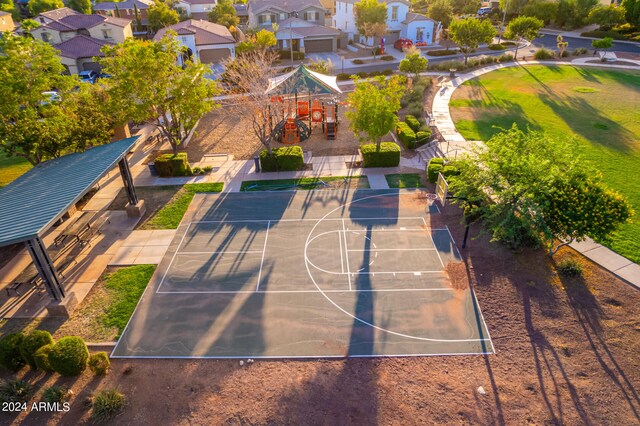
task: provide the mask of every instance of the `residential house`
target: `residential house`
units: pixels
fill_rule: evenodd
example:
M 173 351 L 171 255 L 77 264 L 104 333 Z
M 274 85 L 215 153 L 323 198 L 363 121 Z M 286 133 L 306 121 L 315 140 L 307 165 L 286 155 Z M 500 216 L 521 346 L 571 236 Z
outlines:
M 97 3 L 93 6 L 94 13 L 104 16 L 128 19 L 132 20 L 133 32 L 146 32 L 148 26 L 147 9 L 153 4 L 153 0 L 126 0 L 121 2 L 114 2 L 110 1 Z M 136 18 L 140 20 L 139 25 L 136 21 Z M 136 8 L 138 11 L 138 17 L 136 17 Z
M 282 49 L 291 49 L 308 53 L 329 52 L 337 50 L 340 46 L 341 32 L 337 29 L 325 26 L 325 17 L 327 11 L 319 0 L 253 0 L 248 3 L 249 27 L 256 27 L 275 31 L 278 42 L 278 47 Z
M 156 40 L 162 38 L 167 31 L 173 31 L 177 33 L 177 38 L 188 50 L 188 56 L 195 60 L 208 64 L 218 63 L 227 58 L 231 57 L 235 57 L 235 39 L 227 28 L 221 25 L 202 20 L 190 19 L 162 29 L 158 31 L 154 38 Z M 178 60 L 181 62 L 182 58 Z
M 410 39 L 415 42 L 423 43 L 428 45 L 433 43 L 438 39 L 436 35 L 439 27 L 438 23 L 423 15 L 409 12 L 411 4 L 408 0 L 379 0 L 387 4 L 387 33 L 384 38 L 385 44 L 390 47 L 399 37 Z M 354 12 L 354 4 L 360 0 L 336 0 L 336 12 L 333 19 L 333 25 L 344 32 L 348 34 L 348 39 L 365 43 L 369 45 L 377 45 L 380 41 L 369 38 L 368 40 L 358 34 L 358 31 L 355 25 Z
M 14 30 L 15 26 L 11 14 L 3 11 L 0 11 L 0 33 L 9 31 L 10 32 Z
M 236 14 L 239 19 L 239 26 L 247 28 L 249 16 L 248 12 L 248 8 L 246 4 L 237 3 L 233 5 L 236 11 Z
M 85 15 L 68 8 L 62 8 L 38 14 L 34 19 L 42 25 L 31 32 L 33 37 L 51 44 L 61 52 L 63 63 L 72 75 L 85 70 L 99 70 L 99 64 L 92 60 L 93 56 L 101 56 L 100 47 L 105 44 L 114 44 L 122 42 L 127 38 L 132 37 L 132 29 L 131 20 L 99 15 Z M 86 54 L 91 51 L 92 56 L 78 56 L 78 54 Z M 86 39 L 94 39 L 103 43 L 98 43 Z M 80 36 L 84 37 L 77 40 L 71 41 Z M 79 52 L 74 52 L 74 49 L 79 49 Z
M 193 19 L 204 20 L 208 20 L 208 13 L 212 11 L 218 4 L 217 0 L 179 0 L 174 7 L 178 11 L 183 15 L 189 17 Z

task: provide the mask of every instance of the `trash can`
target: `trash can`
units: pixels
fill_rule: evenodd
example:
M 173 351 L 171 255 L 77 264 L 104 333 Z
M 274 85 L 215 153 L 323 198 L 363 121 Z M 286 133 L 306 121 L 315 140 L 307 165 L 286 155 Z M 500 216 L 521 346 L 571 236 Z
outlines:
M 450 78 L 453 79 L 456 77 L 455 74 L 455 72 L 458 70 L 454 68 L 452 68 L 448 71 L 450 71 Z
M 260 160 L 259 156 L 255 156 L 254 158 L 255 168 L 256 173 L 257 173 L 261 172 L 260 165 Z

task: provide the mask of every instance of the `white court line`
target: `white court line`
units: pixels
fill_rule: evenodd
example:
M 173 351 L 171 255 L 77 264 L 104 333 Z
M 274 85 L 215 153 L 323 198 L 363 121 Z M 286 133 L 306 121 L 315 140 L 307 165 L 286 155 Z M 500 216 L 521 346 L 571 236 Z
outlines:
M 442 266 L 444 270 L 444 264 L 440 255 L 439 251 L 436 248 L 436 253 L 442 265 Z M 430 232 L 429 235 L 434 247 L 436 247 L 435 242 Z M 423 217 L 423 221 L 425 225 L 426 227 L 427 225 L 426 221 Z M 436 229 L 439 230 L 445 230 L 443 229 Z
M 451 239 L 457 252 L 458 252 L 458 256 L 461 260 L 462 258 L 462 257 L 457 247 L 457 245 L 448 227 L 448 225 L 445 225 L 447 232 L 448 232 Z
M 340 252 L 341 268 L 341 272 L 344 273 L 344 265 L 343 252 L 342 237 L 340 232 L 338 235 L 338 239 L 340 248 Z M 348 262 L 348 259 L 347 260 Z
M 259 356 L 253 355 L 231 356 L 165 356 L 143 355 L 115 355 L 111 354 L 109 358 L 134 359 L 224 359 L 246 359 L 250 357 L 252 359 L 264 359 L 268 360 L 273 359 L 335 359 L 358 358 L 375 358 L 420 357 L 443 356 L 461 356 L 484 355 L 495 355 L 495 352 L 478 352 L 456 353 L 436 353 L 420 354 L 416 353 L 412 354 L 379 354 L 357 355 L 313 355 L 291 356 Z M 467 340 L 470 341 L 485 341 L 488 339 Z
M 173 255 L 171 260 L 156 290 L 157 294 L 160 288 L 163 284 L 166 277 L 171 267 L 174 262 L 176 257 L 183 242 L 191 225 L 191 223 L 190 222 L 187 226 L 185 231 L 175 252 Z
M 210 220 L 193 221 L 190 223 L 231 223 L 254 222 L 266 222 L 270 221 L 275 223 L 280 222 L 317 221 L 320 219 L 306 218 L 301 218 L 299 219 L 257 219 L 235 220 L 228 220 L 208 221 Z M 386 220 L 395 221 L 401 219 L 415 219 L 420 220 L 424 217 L 384 217 L 362 218 L 354 218 L 348 217 L 347 219 L 354 221 L 379 220 Z M 337 221 L 344 220 L 344 218 L 328 218 L 322 220 L 331 221 Z
M 278 294 L 301 293 L 312 293 L 321 294 L 316 290 L 242 290 L 234 291 L 228 290 L 208 291 L 210 290 L 197 291 L 164 291 L 159 294 L 250 294 L 257 293 L 266 294 L 271 293 Z M 372 292 L 407 292 L 430 291 L 456 291 L 451 288 L 404 288 L 402 289 L 383 289 L 353 290 L 324 290 L 325 293 L 352 293 L 365 292 L 363 293 Z
M 272 222 L 268 221 L 267 226 L 262 255 L 258 278 L 256 286 L 256 291 L 258 291 L 261 278 L 261 274 L 266 250 L 268 236 L 270 224 Z
M 347 274 L 349 286 L 349 290 L 353 289 L 352 288 L 350 270 L 349 262 L 348 253 L 349 252 L 346 238 L 346 232 L 345 223 L 344 219 L 342 219 L 342 223 L 343 231 L 342 236 L 344 240 L 344 247 L 346 254 L 346 258 Z
M 177 253 L 181 255 L 186 254 L 192 255 L 193 254 L 246 254 L 259 253 L 263 253 L 263 251 L 257 250 L 247 250 L 245 251 L 223 251 L 203 252 L 199 251 L 195 252 L 191 252 L 181 251 Z
M 366 252 L 370 251 L 374 252 L 383 251 L 429 251 L 438 250 L 435 248 L 409 248 L 405 249 L 401 248 L 394 249 L 396 248 L 386 249 L 374 248 L 372 249 L 350 249 L 347 251 L 352 252 Z

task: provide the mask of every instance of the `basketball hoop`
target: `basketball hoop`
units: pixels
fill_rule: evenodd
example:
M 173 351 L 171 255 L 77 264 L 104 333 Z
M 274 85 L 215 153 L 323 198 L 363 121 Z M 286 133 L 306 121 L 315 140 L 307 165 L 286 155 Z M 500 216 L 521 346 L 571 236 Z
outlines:
M 426 193 L 425 192 L 424 197 L 427 201 L 428 208 L 429 206 L 430 208 L 433 204 L 438 198 L 438 196 L 434 193 Z

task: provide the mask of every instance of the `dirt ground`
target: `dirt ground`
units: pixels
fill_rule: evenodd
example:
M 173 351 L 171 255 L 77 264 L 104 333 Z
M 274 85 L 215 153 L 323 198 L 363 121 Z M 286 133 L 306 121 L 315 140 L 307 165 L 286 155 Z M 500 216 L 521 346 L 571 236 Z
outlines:
M 467 249 L 463 250 L 464 266 L 448 269 L 457 283 L 468 281 L 473 285 L 497 352 L 486 356 L 440 356 L 417 358 L 386 358 L 315 361 L 258 361 L 240 366 L 237 360 L 112 360 L 112 371 L 102 379 L 94 378 L 87 372 L 78 379 L 29 373 L 26 368 L 19 373 L 43 388 L 54 383 L 69 385 L 74 391 L 70 413 L 51 414 L 27 412 L 18 415 L 3 413 L 3 424 L 50 424 L 75 425 L 89 422 L 90 410 L 87 399 L 96 389 L 117 388 L 128 397 L 128 406 L 111 424 L 233 425 L 318 424 L 514 424 L 571 425 L 580 424 L 617 425 L 638 424 L 640 417 L 640 292 L 577 255 L 571 249 L 563 249 L 552 262 L 539 249 L 513 253 L 481 236 L 470 241 Z M 579 258 L 585 270 L 582 278 L 566 278 L 554 273 L 554 262 L 569 256 Z M 448 207 L 441 218 L 452 228 L 453 237 L 460 243 L 463 232 L 456 207 Z M 472 227 L 472 238 L 478 233 L 478 225 Z

